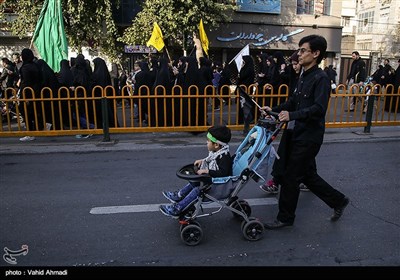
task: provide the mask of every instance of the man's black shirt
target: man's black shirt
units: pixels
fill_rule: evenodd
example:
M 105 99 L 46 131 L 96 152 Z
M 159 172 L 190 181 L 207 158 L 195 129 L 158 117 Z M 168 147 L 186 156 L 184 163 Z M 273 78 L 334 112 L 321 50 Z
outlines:
M 289 116 L 290 120 L 295 120 L 295 124 L 293 134 L 293 141 L 310 141 L 318 144 L 322 144 L 325 130 L 325 116 L 329 100 L 331 88 L 330 85 L 330 81 L 326 73 L 316 65 L 302 73 L 300 77 L 295 91 L 291 97 L 285 102 L 271 109 L 276 112 L 284 110 L 289 111 Z

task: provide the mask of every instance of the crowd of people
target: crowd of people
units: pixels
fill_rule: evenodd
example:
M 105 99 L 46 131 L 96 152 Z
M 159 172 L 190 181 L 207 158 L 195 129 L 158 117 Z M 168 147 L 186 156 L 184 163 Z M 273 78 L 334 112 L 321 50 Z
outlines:
M 383 64 L 378 65 L 378 67 L 369 77 L 366 69 L 366 63 L 361 57 L 359 51 L 352 51 L 352 59 L 353 61 L 350 67 L 350 71 L 346 79 L 346 85 L 350 87 L 357 84 L 357 87 L 352 87 L 352 92 L 353 94 L 361 92 L 366 85 L 369 84 L 373 86 L 376 85 L 380 85 L 383 90 L 390 84 L 394 86 L 394 92 L 396 93 L 400 85 L 400 64 L 399 65 L 396 70 L 390 65 L 390 59 L 383 59 Z M 350 113 L 354 111 L 356 105 L 360 98 L 355 97 L 351 97 L 350 102 L 349 109 Z M 367 97 L 363 106 L 363 112 L 366 113 L 367 109 L 367 105 L 368 97 Z M 400 63 L 400 59 L 397 61 Z
M 131 74 L 113 62 L 110 72 L 103 58 L 97 57 L 91 62 L 81 54 L 74 58 L 60 61 L 61 70 L 56 74 L 44 60 L 35 58 L 31 49 L 25 49 L 12 55 L 12 61 L 7 58 L 2 58 L 3 70 L 0 77 L 1 87 L 1 96 L 4 96 L 6 88 L 14 88 L 21 98 L 41 97 L 41 90 L 48 86 L 52 91 L 44 91 L 44 97 L 65 97 L 72 96 L 101 97 L 102 92 L 95 86 L 112 86 L 117 96 L 135 95 L 141 98 L 134 99 L 135 118 L 147 126 L 205 126 L 207 122 L 207 110 L 211 105 L 214 110 L 218 110 L 227 103 L 232 89 L 229 85 L 236 84 L 236 91 L 242 91 L 240 85 L 248 86 L 253 85 L 258 95 L 266 95 L 265 99 L 257 97 L 256 101 L 261 105 L 275 106 L 285 101 L 285 98 L 272 98 L 266 96 L 272 94 L 285 94 L 287 89 L 290 97 L 299 75 L 297 52 L 286 60 L 281 50 L 270 53 L 262 52 L 253 57 L 249 55 L 244 56 L 238 72 L 234 71 L 232 65 L 225 62 L 214 61 L 204 56 L 202 50 L 196 50 L 195 55 L 183 56 L 172 60 L 163 56 L 135 61 Z M 59 115 L 51 116 L 51 110 L 46 110 L 46 123 L 40 122 L 36 123 L 32 104 L 19 103 L 26 105 L 20 107 L 21 116 L 28 130 L 47 129 L 53 127 L 57 129 L 62 125 L 67 127 L 76 126 L 78 122 L 82 128 L 102 128 L 103 124 L 100 100 L 96 100 L 96 105 L 79 106 L 79 115 L 73 117 L 73 123 L 69 123 L 68 113 L 70 109 L 65 101 L 60 103 L 64 121 L 60 124 Z M 389 60 L 385 59 L 384 63 L 371 75 L 373 83 L 378 83 L 384 86 L 398 83 L 399 69 L 395 70 L 390 66 Z M 356 50 L 352 55 L 353 61 L 346 83 L 350 86 L 355 83 L 361 87 L 366 80 L 365 63 Z M 248 101 L 246 110 L 243 99 L 239 97 L 234 101 L 241 104 L 238 114 L 238 122 L 243 125 L 243 135 L 247 134 L 255 118 L 255 105 Z M 337 75 L 334 65 L 330 65 L 324 69 L 330 80 L 331 92 L 335 92 Z M 110 100 L 107 106 L 110 127 L 118 127 L 118 122 Z M 182 94 L 191 98 L 148 98 L 148 96 L 177 96 Z M 275 193 L 277 184 L 270 182 L 264 189 Z M 222 97 L 211 100 L 206 97 L 212 94 L 212 88 Z M 21 141 L 35 140 L 34 136 L 21 137 Z M 35 92 L 23 91 L 25 87 L 31 87 Z M 354 110 L 354 99 L 350 105 L 350 111 Z M 65 87 L 69 90 L 58 92 L 61 87 Z M 45 101 L 45 106 L 49 107 L 51 103 Z M 115 101 L 122 102 L 122 98 Z M 289 87 L 280 87 L 285 84 Z M 39 120 L 43 116 L 37 116 Z
M 103 124 L 102 113 L 94 114 L 93 111 L 101 112 L 101 100 L 96 99 L 95 105 L 89 102 L 84 106 L 78 106 L 78 113 L 73 109 L 67 107 L 74 102 L 61 101 L 61 107 L 58 102 L 44 101 L 44 110 L 35 110 L 33 102 L 23 100 L 35 98 L 80 97 L 84 96 L 89 97 L 93 96 L 102 97 L 102 91 L 95 88 L 97 86 L 105 87 L 112 85 L 110 73 L 105 62 L 102 58 L 98 57 L 93 60 L 93 69 L 90 62 L 81 54 L 69 61 L 65 60 L 60 61 L 60 71 L 55 73 L 43 59 L 37 59 L 31 49 L 26 48 L 21 51 L 21 54 L 16 53 L 13 55 L 14 61 L 13 63 L 6 58 L 2 59 L 3 65 L 2 80 L 6 81 L 2 93 L 3 97 L 6 93 L 6 89 L 11 88 L 18 92 L 19 104 L 19 111 L 28 131 L 50 129 L 60 129 L 62 125 L 67 127 L 74 126 L 79 122 L 81 127 L 86 128 L 94 128 L 94 124 L 97 123 L 97 127 L 101 128 Z M 109 124 L 115 127 L 113 107 L 109 103 L 107 107 L 109 111 Z M 20 138 L 20 141 L 30 141 L 35 140 L 35 136 L 27 136 Z M 73 113 L 73 123 L 70 123 L 69 112 Z M 63 118 L 61 124 L 60 119 L 59 110 L 61 110 Z M 77 137 L 88 137 L 91 135 L 77 135 Z M 51 105 L 56 113 L 52 116 Z M 47 87 L 51 90 L 42 90 Z M 63 86 L 65 90 L 59 90 Z M 46 122 L 40 121 L 44 118 Z M 89 117 L 87 120 L 86 113 Z

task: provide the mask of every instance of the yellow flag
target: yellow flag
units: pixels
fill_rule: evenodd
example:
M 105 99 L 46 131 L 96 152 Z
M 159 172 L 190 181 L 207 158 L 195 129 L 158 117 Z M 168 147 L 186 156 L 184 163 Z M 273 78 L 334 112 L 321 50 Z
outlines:
M 161 30 L 159 26 L 156 22 L 154 22 L 154 26 L 151 37 L 147 43 L 146 45 L 148 46 L 152 46 L 158 50 L 156 51 L 161 51 L 164 47 L 165 45 L 163 40 L 163 36 Z
M 209 42 L 209 41 L 205 32 L 202 19 L 200 20 L 199 29 L 199 35 L 203 50 L 208 56 Z

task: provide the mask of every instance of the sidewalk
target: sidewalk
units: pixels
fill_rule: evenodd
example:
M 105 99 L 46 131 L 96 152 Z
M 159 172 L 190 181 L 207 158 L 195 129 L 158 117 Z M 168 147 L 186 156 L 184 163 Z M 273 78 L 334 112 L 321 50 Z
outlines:
M 206 139 L 204 133 L 195 136 L 190 133 L 182 132 L 174 132 L 170 133 L 147 133 L 125 134 L 110 134 L 110 142 L 103 142 L 103 135 L 95 135 L 88 139 L 82 138 L 78 140 L 75 136 L 49 137 L 36 137 L 36 140 L 29 142 L 22 142 L 16 137 L 10 137 L 0 138 L 0 154 L 20 154 L 53 153 L 72 153 L 77 152 L 81 153 L 90 152 L 113 151 L 124 151 L 154 149 L 180 148 L 183 146 L 194 146 L 205 145 Z M 346 142 L 356 142 L 371 141 L 375 142 L 386 141 L 400 141 L 400 126 L 388 126 L 386 127 L 371 127 L 371 133 L 367 134 L 363 133 L 363 128 L 359 127 L 351 128 L 327 128 L 324 139 L 324 144 Z M 240 131 L 233 131 L 230 145 L 235 148 L 244 138 Z M 274 143 L 279 144 L 279 135 Z

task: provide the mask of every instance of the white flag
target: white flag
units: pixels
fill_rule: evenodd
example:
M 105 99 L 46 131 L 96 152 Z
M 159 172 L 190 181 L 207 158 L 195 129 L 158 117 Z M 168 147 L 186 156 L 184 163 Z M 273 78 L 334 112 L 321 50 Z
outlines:
M 235 61 L 238 71 L 239 72 L 240 72 L 242 61 L 242 57 L 246 55 L 249 55 L 249 44 L 248 44 L 229 62 L 229 64 L 233 61 Z

